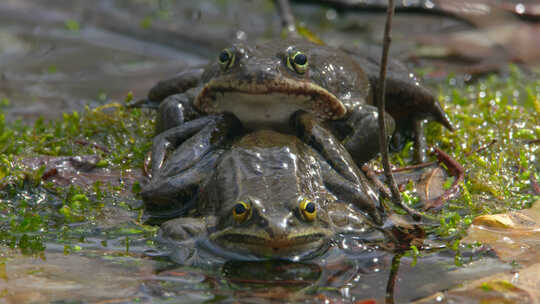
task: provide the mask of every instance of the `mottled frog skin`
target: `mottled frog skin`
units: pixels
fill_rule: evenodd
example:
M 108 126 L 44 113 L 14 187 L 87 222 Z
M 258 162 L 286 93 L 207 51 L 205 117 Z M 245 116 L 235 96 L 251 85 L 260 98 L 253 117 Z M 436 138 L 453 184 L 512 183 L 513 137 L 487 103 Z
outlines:
M 174 158 L 167 160 L 161 172 L 156 172 L 151 182 L 143 188 L 142 194 L 149 213 L 158 216 L 165 214 L 171 217 L 175 210 L 183 210 L 182 216 L 163 223 L 160 230 L 161 238 L 180 243 L 196 238 L 207 240 L 220 249 L 247 257 L 296 259 L 315 255 L 325 249 L 336 234 L 344 231 L 353 232 L 365 231 L 380 221 L 379 206 L 375 195 L 363 178 L 357 176 L 361 183 L 354 183 L 334 170 L 317 151 L 294 136 L 264 130 L 237 137 L 228 147 L 207 153 L 194 167 L 172 175 L 166 173 L 177 162 Z M 350 170 L 356 175 L 361 175 L 352 161 Z
M 283 39 L 254 45 L 238 42 L 220 52 L 206 67 L 190 69 L 170 79 L 161 82 L 151 89 L 145 104 L 158 106 L 157 127 L 152 149 L 152 178 L 143 188 L 142 194 L 147 209 L 154 218 L 170 219 L 161 226 L 161 237 L 182 242 L 202 237 L 223 250 L 239 252 L 243 255 L 277 258 L 310 255 L 324 247 L 340 231 L 364 226 L 381 227 L 384 218 L 376 196 L 358 166 L 378 154 L 378 113 L 373 104 L 373 89 L 377 82 L 378 62 L 373 56 L 360 56 L 353 50 L 343 50 L 315 44 L 299 39 Z M 429 92 L 397 62 L 390 60 L 386 110 L 388 117 L 385 131 L 387 136 L 416 132 L 417 161 L 424 159 L 423 123 L 427 119 L 434 119 L 448 128 L 453 129 L 440 105 Z
M 303 39 L 288 38 L 253 45 L 242 41 L 233 44 L 216 55 L 216 59 L 203 68 L 189 69 L 168 80 L 161 81 L 149 91 L 147 104 L 159 106 L 158 133 L 205 115 L 227 112 L 234 114 L 247 130 L 270 129 L 295 133 L 291 120 L 295 113 L 302 111 L 309 113 L 338 139 L 351 154 L 354 160 L 360 164 L 374 157 L 378 152 L 378 136 L 377 111 L 373 104 L 373 90 L 378 81 L 378 61 L 375 56 L 360 53 L 353 49 L 342 49 L 315 44 Z M 389 60 L 386 97 L 388 118 L 387 133 L 400 135 L 414 133 L 417 144 L 417 161 L 424 161 L 423 122 L 428 119 L 434 119 L 452 130 L 452 125 L 438 102 L 428 90 L 421 86 L 418 79 L 395 60 Z

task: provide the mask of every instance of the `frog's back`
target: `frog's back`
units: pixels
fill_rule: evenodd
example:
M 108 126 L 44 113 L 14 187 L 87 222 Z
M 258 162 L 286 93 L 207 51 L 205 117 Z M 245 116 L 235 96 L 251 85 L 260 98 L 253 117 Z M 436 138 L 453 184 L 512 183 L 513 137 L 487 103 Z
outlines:
M 401 62 L 395 59 L 389 58 L 388 62 L 386 82 L 386 110 L 396 121 L 401 126 L 409 124 L 414 120 L 419 120 L 427 118 L 432 118 L 443 125 L 450 130 L 454 129 L 447 115 L 434 95 L 429 89 L 422 85 L 422 81 Z M 375 89 L 379 81 L 380 65 L 380 49 L 376 49 L 360 50 L 356 48 L 348 47 L 341 48 L 353 58 L 364 70 L 368 77 L 372 87 Z M 369 103 L 374 104 L 374 91 L 371 90 L 372 96 L 368 97 Z
M 308 147 L 295 136 L 280 133 L 268 130 L 260 130 L 246 135 L 233 145 L 221 158 L 213 175 L 210 180 L 206 190 L 213 193 L 210 204 L 256 195 L 260 200 L 275 202 L 284 202 L 291 201 L 303 196 L 319 196 L 324 187 L 321 179 L 320 168 L 312 149 Z

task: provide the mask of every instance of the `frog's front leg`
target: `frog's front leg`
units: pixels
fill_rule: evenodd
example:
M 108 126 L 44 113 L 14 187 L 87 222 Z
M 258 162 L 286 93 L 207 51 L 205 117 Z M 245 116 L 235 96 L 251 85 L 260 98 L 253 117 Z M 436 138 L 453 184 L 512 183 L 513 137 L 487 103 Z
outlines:
M 150 217 L 148 220 L 153 223 L 159 223 L 165 220 L 184 215 L 190 210 L 195 209 L 200 186 L 204 181 L 215 169 L 215 165 L 223 152 L 221 148 L 207 154 L 192 166 L 173 176 L 153 176 L 149 183 L 143 185 L 141 195 L 145 204 L 145 210 Z
M 193 68 L 181 72 L 170 78 L 159 82 L 151 88 L 146 98 L 141 99 L 131 103 L 128 105 L 129 107 L 158 108 L 162 101 L 168 97 L 177 94 L 182 93 L 198 85 L 204 71 L 204 68 Z
M 141 194 L 145 203 L 146 208 L 154 218 L 172 217 L 176 214 L 181 214 L 192 207 L 200 184 L 215 168 L 216 161 L 223 152 L 223 148 L 232 139 L 243 131 L 241 124 L 236 117 L 231 114 L 220 114 L 218 115 L 206 116 L 190 121 L 161 133 L 154 138 L 152 153 L 152 177 L 148 184 L 144 185 Z
M 153 140 L 152 153 L 152 176 L 171 176 L 179 173 L 195 164 L 202 156 L 206 154 L 212 149 L 221 145 L 226 141 L 231 138 L 242 133 L 243 130 L 241 122 L 232 114 L 225 113 L 216 115 L 204 116 L 169 129 L 157 135 Z M 165 167 L 165 161 L 169 151 L 174 151 L 170 159 Z
M 183 71 L 168 79 L 160 81 L 153 87 L 150 90 L 148 94 L 148 98 L 150 101 L 159 103 L 169 96 L 187 91 L 189 89 L 197 86 L 204 72 L 204 68 L 195 68 Z
M 377 207 L 377 196 L 371 188 L 364 174 L 360 171 L 348 152 L 338 139 L 334 137 L 330 131 L 318 123 L 311 114 L 301 111 L 294 114 L 292 118 L 292 123 L 300 138 L 311 146 L 322 155 L 318 161 L 323 171 L 323 179 L 328 189 L 333 193 L 337 194 L 341 199 L 353 203 L 368 214 L 378 224 L 382 223 L 381 217 Z
M 168 255 L 172 260 L 180 264 L 189 265 L 197 263 L 197 250 L 196 246 L 197 240 L 208 235 L 208 228 L 215 226 L 216 220 L 214 216 L 208 216 L 204 217 L 181 217 L 169 220 L 163 223 L 158 231 L 157 240 L 159 244 L 168 245 L 170 252 Z
M 364 235 L 373 227 L 373 223 L 366 219 L 365 214 L 358 212 L 357 208 L 355 208 L 353 204 L 340 200 L 336 200 L 338 201 L 333 202 L 327 206 L 328 215 L 332 221 L 335 230 L 341 233 L 353 233 L 357 235 Z
M 186 92 L 169 96 L 159 104 L 155 130 L 157 135 L 169 129 L 180 125 L 184 123 L 198 118 L 204 116 L 193 106 L 194 93 L 192 89 Z
M 332 167 L 343 176 L 355 184 L 360 182 L 358 175 L 359 170 L 356 170 L 357 167 L 347 150 L 335 136 L 326 128 L 317 122 L 311 114 L 299 110 L 298 112 L 294 113 L 291 119 L 291 125 L 296 132 L 298 137 L 317 150 Z
M 383 222 L 377 196 L 370 186 L 364 175 L 360 171 L 358 176 L 360 183 L 354 183 L 342 176 L 323 159 L 322 158 L 318 160 L 323 173 L 323 180 L 327 189 L 337 197 L 340 201 L 344 201 L 352 204 L 367 214 L 376 225 L 381 225 Z
M 184 241 L 191 240 L 198 237 L 207 235 L 208 228 L 215 224 L 215 217 L 211 216 L 205 217 L 181 217 L 169 220 L 163 223 L 160 227 L 158 234 L 158 238 L 165 240 L 180 241 Z
M 378 109 L 370 105 L 360 105 L 352 109 L 345 118 L 338 120 L 326 122 L 326 125 L 341 141 L 343 145 L 351 155 L 356 163 L 360 166 L 364 163 L 375 157 L 379 152 L 379 136 Z M 389 114 L 385 113 L 386 117 L 386 135 L 389 136 L 393 133 L 395 126 L 394 120 Z

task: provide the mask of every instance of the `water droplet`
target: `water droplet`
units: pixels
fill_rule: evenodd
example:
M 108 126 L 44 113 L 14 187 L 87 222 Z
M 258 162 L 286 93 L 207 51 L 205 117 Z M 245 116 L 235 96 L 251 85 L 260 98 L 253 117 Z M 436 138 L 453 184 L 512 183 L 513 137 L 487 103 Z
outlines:
M 515 11 L 517 14 L 521 14 L 525 13 L 525 6 L 521 3 L 517 3 L 515 7 Z
M 236 32 L 236 38 L 239 40 L 246 40 L 247 36 L 245 32 L 240 30 Z
M 335 20 L 337 17 L 337 13 L 334 9 L 330 9 L 326 11 L 326 18 L 329 20 Z

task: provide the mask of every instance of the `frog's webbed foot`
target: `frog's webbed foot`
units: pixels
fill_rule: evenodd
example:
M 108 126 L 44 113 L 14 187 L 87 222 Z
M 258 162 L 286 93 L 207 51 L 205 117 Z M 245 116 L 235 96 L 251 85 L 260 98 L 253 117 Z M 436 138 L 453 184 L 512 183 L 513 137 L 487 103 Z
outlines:
M 365 214 L 358 211 L 353 204 L 340 200 L 338 200 L 328 205 L 327 208 L 328 215 L 334 225 L 334 229 L 340 233 L 353 233 L 357 235 L 364 234 L 373 227 L 375 223 L 371 220 L 367 219 Z M 378 228 L 379 223 L 374 226 Z
M 169 220 L 161 224 L 160 228 L 158 232 L 158 238 L 161 240 L 166 240 L 178 242 L 190 240 L 207 234 L 207 229 L 211 223 L 209 222 L 213 217 L 210 216 L 202 218 L 196 217 L 182 217 Z
M 193 205 L 201 182 L 212 172 L 219 157 L 230 140 L 242 132 L 241 123 L 231 113 L 201 117 L 170 129 L 158 135 L 154 139 L 152 151 L 152 176 L 150 182 L 144 186 L 141 193 L 147 209 L 153 218 L 171 218 L 186 212 Z
M 170 220 L 163 223 L 158 231 L 157 240 L 158 244 L 165 245 L 169 250 L 169 258 L 180 264 L 187 265 L 197 264 L 197 240 L 202 237 L 205 237 L 208 233 L 208 228 L 215 224 L 215 217 L 209 216 L 205 217 L 183 217 Z
M 216 163 L 223 152 L 220 148 L 206 155 L 191 167 L 173 176 L 154 176 L 150 182 L 142 187 L 141 195 L 145 203 L 145 209 L 150 217 L 148 221 L 154 223 L 159 223 L 178 216 L 184 215 L 194 208 L 196 204 L 200 185 L 204 182 L 205 178 L 211 174 L 215 169 Z
M 356 163 L 360 166 L 364 163 L 375 157 L 379 152 L 379 136 L 378 109 L 370 105 L 360 105 L 355 108 L 343 119 L 327 122 L 326 124 L 341 141 L 343 145 L 351 155 Z M 386 135 L 390 136 L 395 128 L 394 121 L 391 116 L 386 113 Z
M 240 121 L 232 114 L 225 113 L 216 115 L 204 116 L 169 129 L 157 135 L 153 140 L 152 153 L 152 176 L 171 176 L 178 173 L 191 166 L 212 149 L 223 144 L 229 139 L 241 133 L 243 129 Z M 169 151 L 174 151 L 169 157 L 166 166 L 165 161 Z
M 323 174 L 323 178 L 325 185 L 339 200 L 351 203 L 364 212 L 371 218 L 376 225 L 381 225 L 383 222 L 376 193 L 372 190 L 365 176 L 360 172 L 359 177 L 360 183 L 354 183 L 342 176 L 321 158 L 319 161 Z

